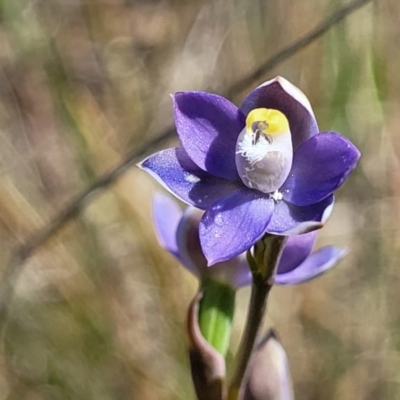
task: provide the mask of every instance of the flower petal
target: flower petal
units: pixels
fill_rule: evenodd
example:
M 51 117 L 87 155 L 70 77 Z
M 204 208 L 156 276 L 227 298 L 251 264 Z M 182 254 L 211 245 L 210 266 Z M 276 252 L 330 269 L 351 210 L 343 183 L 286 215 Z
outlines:
M 282 253 L 278 266 L 277 271 L 278 274 L 289 272 L 297 267 L 310 255 L 311 251 L 316 239 L 317 232 L 314 231 L 306 234 L 290 236 L 287 241 Z
M 252 275 L 249 266 L 247 262 L 246 254 L 244 253 L 233 258 L 223 262 L 217 263 L 208 268 L 208 274 L 212 279 L 224 282 L 230 285 L 234 288 L 239 288 L 250 285 L 252 282 Z
M 311 138 L 300 146 L 294 155 L 292 169 L 287 180 L 280 189 L 285 200 L 297 205 L 302 206 L 317 203 L 332 194 L 334 190 L 341 186 L 355 167 L 360 156 L 358 149 L 346 138 L 334 132 L 325 132 Z
M 154 197 L 153 204 L 153 217 L 156 233 L 160 244 L 181 262 L 181 258 L 176 239 L 176 231 L 182 216 L 182 211 L 174 201 L 165 195 L 158 194 Z
M 275 283 L 279 285 L 295 285 L 314 279 L 335 266 L 340 261 L 346 256 L 347 250 L 331 246 L 326 246 L 311 254 L 301 265 L 291 271 L 284 273 L 278 273 L 275 279 Z
M 200 244 L 199 233 L 199 225 L 203 212 L 200 210 L 193 207 L 188 207 L 185 211 L 176 231 L 176 237 L 177 245 L 183 261 L 184 266 L 192 272 L 196 276 L 201 279 L 207 271 L 207 261 L 204 255 Z
M 247 262 L 246 254 L 243 253 L 226 261 L 219 262 L 211 266 L 204 270 L 201 279 L 213 279 L 211 280 L 222 282 L 229 285 L 235 289 L 250 285 L 252 282 L 252 274 L 249 266 Z
M 184 202 L 202 209 L 206 208 L 213 204 L 214 202 L 232 192 L 243 185 L 239 182 L 229 181 L 214 177 L 208 173 L 202 170 L 193 163 L 182 148 L 173 148 L 161 151 L 150 156 L 138 165 L 140 167 L 149 173 L 167 189 Z
M 193 207 L 188 207 L 183 216 L 177 230 L 177 234 L 176 238 L 179 251 L 184 266 L 200 279 L 211 279 L 220 281 L 228 284 L 234 288 L 239 288 L 251 284 L 252 276 L 244 253 L 229 260 L 216 264 L 211 267 L 207 267 L 207 261 L 204 255 L 200 244 L 199 233 L 199 225 L 203 212 Z
M 247 250 L 258 240 L 262 237 L 273 213 L 274 206 L 274 202 L 262 193 L 245 188 L 243 188 L 218 201 L 206 211 L 200 223 L 200 239 L 203 251 L 210 265 L 230 259 Z
M 204 92 L 180 92 L 173 95 L 176 128 L 183 147 L 189 156 L 197 166 L 213 175 L 222 178 L 233 180 L 239 179 L 235 163 L 235 149 L 237 137 L 245 125 L 245 118 L 242 112 L 230 101 L 220 96 Z
M 266 232 L 273 234 L 289 236 L 303 234 L 319 229 L 323 226 L 330 214 L 333 207 L 334 200 L 334 196 L 330 196 L 319 203 L 303 207 L 299 207 L 282 201 L 278 202 L 276 206 L 270 222 L 267 228 Z
M 279 76 L 262 84 L 252 91 L 245 99 L 241 107 L 242 112 L 246 115 L 253 109 L 258 108 L 271 108 L 276 109 L 284 113 L 288 119 L 292 135 L 293 149 L 296 150 L 300 144 L 312 136 L 318 133 L 318 126 L 311 106 L 307 98 L 302 91 L 285 79 Z

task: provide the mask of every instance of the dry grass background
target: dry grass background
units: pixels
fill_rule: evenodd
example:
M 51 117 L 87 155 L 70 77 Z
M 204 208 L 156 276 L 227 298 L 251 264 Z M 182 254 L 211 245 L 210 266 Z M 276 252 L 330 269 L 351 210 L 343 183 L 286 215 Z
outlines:
M 5 270 L 16 248 L 33 236 L 99 176 L 117 166 L 125 155 L 173 123 L 169 93 L 180 90 L 199 89 L 222 93 L 234 82 L 250 73 L 263 61 L 300 37 L 344 3 L 330 0 L 285 1 L 249 0 L 1 0 L 0 5 L 0 232 L 1 268 Z M 289 355 L 298 400 L 350 400 L 400 399 L 400 256 L 400 154 L 399 121 L 400 3 L 396 0 L 372 2 L 348 17 L 317 41 L 268 72 L 263 81 L 279 74 L 286 77 L 308 94 L 322 130 L 338 130 L 351 139 L 364 153 L 359 167 L 338 194 L 336 207 L 330 221 L 320 234 L 319 244 L 346 245 L 352 252 L 335 270 L 318 280 L 293 288 L 275 288 L 271 295 L 267 323 L 277 329 Z M 151 198 L 161 188 L 142 172 L 132 167 L 111 187 L 88 199 L 74 219 L 27 259 L 15 287 L 1 341 L 0 364 L 0 400 L 64 400 L 193 399 L 185 351 L 184 323 L 186 308 L 196 289 L 196 281 L 157 245 L 151 222 Z M 239 295 L 232 348 L 237 346 L 248 293 L 245 289 Z M 237 95 L 233 100 L 239 104 L 246 92 Z

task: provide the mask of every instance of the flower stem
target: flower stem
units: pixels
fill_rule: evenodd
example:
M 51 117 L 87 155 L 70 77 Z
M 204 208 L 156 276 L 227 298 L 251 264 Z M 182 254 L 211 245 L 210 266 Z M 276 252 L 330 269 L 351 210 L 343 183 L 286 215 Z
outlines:
M 239 391 L 244 375 L 246 368 L 252 352 L 259 328 L 262 322 L 266 306 L 268 294 L 270 290 L 271 286 L 267 285 L 260 285 L 253 283 L 251 292 L 251 296 L 246 326 L 239 350 L 237 362 L 236 366 L 229 390 L 228 400 L 236 400 L 238 397 Z
M 284 245 L 286 241 L 285 237 L 269 235 L 265 235 L 254 247 L 254 256 L 248 252 L 248 260 L 253 273 L 253 282 L 251 290 L 251 295 L 245 329 L 240 345 L 233 374 L 230 385 L 228 395 L 228 400 L 237 400 L 239 397 L 239 392 L 254 346 L 258 332 L 262 324 L 267 304 L 268 296 L 273 284 L 273 279 L 278 262 Z

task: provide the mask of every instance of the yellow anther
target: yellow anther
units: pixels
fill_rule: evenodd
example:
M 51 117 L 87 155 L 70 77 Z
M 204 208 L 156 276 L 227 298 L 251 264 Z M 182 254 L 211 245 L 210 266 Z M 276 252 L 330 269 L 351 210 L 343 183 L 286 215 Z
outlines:
M 289 132 L 289 125 L 288 121 L 286 117 L 283 113 L 279 111 L 274 109 L 258 108 L 259 109 L 253 109 L 248 115 L 246 119 L 246 129 L 247 133 L 251 134 L 256 133 L 256 129 L 260 133 L 268 134 L 272 135 L 279 134 L 283 134 Z

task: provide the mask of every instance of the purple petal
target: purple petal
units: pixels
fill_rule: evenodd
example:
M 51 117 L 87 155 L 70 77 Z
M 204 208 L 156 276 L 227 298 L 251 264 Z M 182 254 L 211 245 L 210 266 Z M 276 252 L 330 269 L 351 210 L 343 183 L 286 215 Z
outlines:
M 218 201 L 206 211 L 200 224 L 200 238 L 203 251 L 210 265 L 230 259 L 247 250 L 258 240 L 262 237 L 273 213 L 274 203 L 272 199 L 259 192 L 245 188 L 243 188 Z
M 327 132 L 314 136 L 302 144 L 294 154 L 292 169 L 288 178 L 281 188 L 285 200 L 291 203 L 299 206 L 303 206 L 316 203 L 331 195 L 335 190 L 343 184 L 355 167 L 360 156 L 358 149 L 346 138 L 334 132 Z
M 242 184 L 238 182 L 229 181 L 214 177 L 206 172 L 202 170 L 193 163 L 182 148 L 171 148 L 154 154 L 143 161 L 139 166 L 148 172 L 166 188 L 185 203 L 204 209 L 210 206 L 218 200 L 242 186 Z
M 182 215 L 182 211 L 175 202 L 168 197 L 160 194 L 154 197 L 153 206 L 153 216 L 156 233 L 161 246 L 163 247 L 172 254 L 181 262 L 181 258 L 176 239 L 176 231 Z
M 211 267 L 207 267 L 207 261 L 201 248 L 199 236 L 199 225 L 203 212 L 193 207 L 188 207 L 184 213 L 177 230 L 176 239 L 182 264 L 190 271 L 200 279 L 206 279 L 208 278 L 220 281 L 228 284 L 234 288 L 239 288 L 251 284 L 252 276 L 244 253 L 230 260 L 216 264 Z
M 302 264 L 293 270 L 285 273 L 278 273 L 275 279 L 275 283 L 281 285 L 295 285 L 314 279 L 335 266 L 340 261 L 346 256 L 347 252 L 346 250 L 331 246 L 326 246 L 311 254 Z
M 252 276 L 247 260 L 245 253 L 244 253 L 229 260 L 223 262 L 217 263 L 208 268 L 208 274 L 212 279 L 221 281 L 226 283 L 230 285 L 234 288 L 238 288 L 252 284 Z
M 302 234 L 310 232 L 320 228 L 324 225 L 332 210 L 335 197 L 331 196 L 326 199 L 316 204 L 303 207 L 300 207 L 281 201 L 276 205 L 273 215 L 266 231 L 269 233 L 273 234 L 289 236 Z
M 318 128 L 316 120 L 310 104 L 303 92 L 284 78 L 278 77 L 264 83 L 251 92 L 245 99 L 241 107 L 242 112 L 246 115 L 253 109 L 258 108 L 271 108 L 279 110 L 285 114 L 289 121 L 292 137 L 293 149 L 296 150 L 300 144 L 308 139 L 312 136 L 318 133 Z
M 182 258 L 183 265 L 195 275 L 201 279 L 208 270 L 207 261 L 201 248 L 199 236 L 199 225 L 203 212 L 200 210 L 193 207 L 188 207 L 185 211 L 176 231 L 176 239 L 178 248 Z
M 310 254 L 316 239 L 317 232 L 316 231 L 305 234 L 292 236 L 291 235 L 288 239 L 286 244 L 284 248 L 278 265 L 277 272 L 279 274 L 288 272 L 294 269 L 300 265 Z
M 173 95 L 176 128 L 184 149 L 197 166 L 215 176 L 232 180 L 239 180 L 235 162 L 235 150 L 237 137 L 245 125 L 245 118 L 242 112 L 230 101 L 220 96 L 204 92 L 180 92 Z

